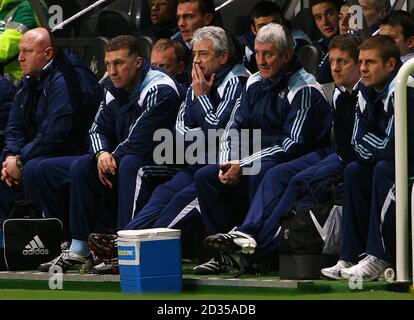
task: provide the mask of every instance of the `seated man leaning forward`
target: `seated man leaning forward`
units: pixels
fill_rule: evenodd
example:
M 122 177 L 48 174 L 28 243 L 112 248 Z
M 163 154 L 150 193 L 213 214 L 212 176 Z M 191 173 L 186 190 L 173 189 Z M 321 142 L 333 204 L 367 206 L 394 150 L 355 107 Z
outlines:
M 83 154 L 87 149 L 87 133 L 102 98 L 103 93 L 96 78 L 87 66 L 83 64 L 71 55 L 58 50 L 47 30 L 42 28 L 36 28 L 25 33 L 19 45 L 20 50 L 19 59 L 22 71 L 26 77 L 16 95 L 11 109 L 5 131 L 5 146 L 3 150 L 3 162 L 0 186 L 0 218 L 6 218 L 13 207 L 14 200 L 23 198 L 23 188 L 25 198 L 29 200 L 37 199 L 37 181 L 35 174 L 37 166 L 46 158 L 68 155 L 76 155 Z

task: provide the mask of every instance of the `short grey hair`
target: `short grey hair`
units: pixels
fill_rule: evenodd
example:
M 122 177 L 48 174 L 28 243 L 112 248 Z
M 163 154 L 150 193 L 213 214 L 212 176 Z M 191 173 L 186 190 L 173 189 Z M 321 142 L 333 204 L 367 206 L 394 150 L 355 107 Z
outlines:
M 195 43 L 204 40 L 209 40 L 212 42 L 216 55 L 219 55 L 227 51 L 231 56 L 233 49 L 232 51 L 232 46 L 230 41 L 226 33 L 222 28 L 215 26 L 207 26 L 198 29 L 194 32 L 193 37 L 191 41 L 191 45 L 194 46 Z
M 290 32 L 286 27 L 276 23 L 271 23 L 262 27 L 259 31 L 254 42 L 263 44 L 266 43 L 272 43 L 275 45 L 278 52 L 283 53 L 289 50 L 293 50 L 294 46 L 294 42 L 292 36 Z

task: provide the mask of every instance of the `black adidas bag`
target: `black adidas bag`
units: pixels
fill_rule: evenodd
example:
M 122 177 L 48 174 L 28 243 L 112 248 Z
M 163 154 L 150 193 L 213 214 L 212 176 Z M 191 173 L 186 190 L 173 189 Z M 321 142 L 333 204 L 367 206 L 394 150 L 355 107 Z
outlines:
M 11 214 L 11 218 L 2 221 L 0 231 L 1 235 L 0 266 L 0 270 L 32 270 L 37 269 L 40 264 L 51 260 L 61 253 L 60 245 L 61 241 L 62 224 L 60 220 L 55 218 L 42 218 L 40 210 L 34 203 L 26 201 L 16 203 L 16 207 Z
M 281 230 L 279 234 L 279 253 L 287 255 L 315 255 L 326 254 L 335 255 L 339 254 L 340 246 L 340 236 L 342 217 L 342 195 L 339 191 L 342 186 L 339 178 L 336 177 L 319 181 L 315 181 L 310 187 L 310 196 L 303 199 L 293 208 L 289 210 L 287 214 L 282 217 L 280 222 L 281 226 Z

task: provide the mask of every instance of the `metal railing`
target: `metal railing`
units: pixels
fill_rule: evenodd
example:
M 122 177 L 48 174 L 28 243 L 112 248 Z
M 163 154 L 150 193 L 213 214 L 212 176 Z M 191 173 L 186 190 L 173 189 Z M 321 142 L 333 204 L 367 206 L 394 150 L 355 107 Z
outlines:
M 396 200 L 396 281 L 405 282 L 409 281 L 409 250 L 408 223 L 409 219 L 408 184 L 408 167 L 407 108 L 407 80 L 409 76 L 414 70 L 414 57 L 402 65 L 396 77 L 395 98 L 395 168 Z M 411 207 L 412 213 L 412 230 L 414 230 L 414 199 Z M 412 237 L 412 245 L 414 249 L 414 237 Z M 414 254 L 412 264 L 414 265 Z M 414 195 L 412 192 L 412 200 Z M 414 281 L 414 274 L 412 280 Z

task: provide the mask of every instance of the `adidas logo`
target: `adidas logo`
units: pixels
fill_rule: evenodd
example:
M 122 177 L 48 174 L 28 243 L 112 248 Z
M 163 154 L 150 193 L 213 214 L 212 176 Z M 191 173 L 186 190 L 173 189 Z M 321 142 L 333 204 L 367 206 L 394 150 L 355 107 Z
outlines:
M 22 253 L 24 254 L 22 255 L 48 255 L 49 253 L 49 251 L 44 245 L 38 236 L 36 235 L 32 241 L 27 245 L 26 244 L 25 248 Z

